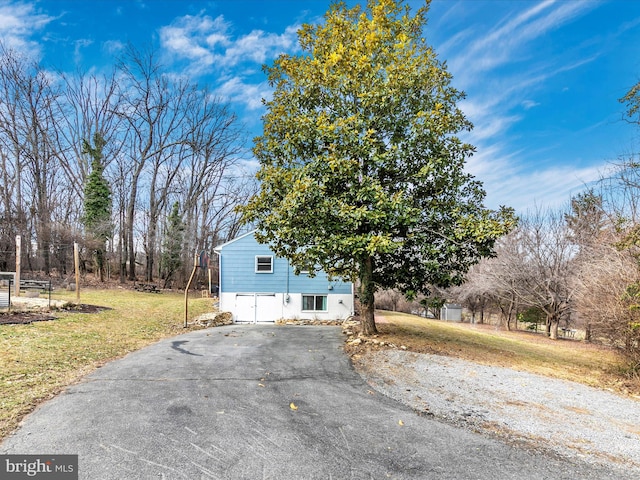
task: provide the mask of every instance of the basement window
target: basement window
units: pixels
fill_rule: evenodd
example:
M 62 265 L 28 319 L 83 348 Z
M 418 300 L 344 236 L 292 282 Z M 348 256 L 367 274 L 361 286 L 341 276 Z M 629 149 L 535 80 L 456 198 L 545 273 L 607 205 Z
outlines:
M 316 311 L 327 312 L 327 295 L 302 295 L 302 311 Z

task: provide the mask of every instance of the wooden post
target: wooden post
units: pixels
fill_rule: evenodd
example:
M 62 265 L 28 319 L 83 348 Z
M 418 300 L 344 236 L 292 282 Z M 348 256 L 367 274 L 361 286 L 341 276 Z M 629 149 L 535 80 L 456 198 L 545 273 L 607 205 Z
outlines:
M 15 296 L 18 297 L 20 296 L 20 283 L 21 261 L 21 235 L 16 235 L 16 265 L 15 284 L 14 288 Z
M 188 328 L 188 292 L 198 267 L 198 255 L 194 255 L 194 266 L 185 291 L 185 305 L 184 324 L 184 328 Z
M 77 242 L 74 242 L 74 254 L 75 276 L 75 280 L 76 286 L 75 284 L 76 294 L 76 302 L 79 303 L 80 301 L 80 291 L 79 282 L 80 278 L 79 267 L 79 247 Z

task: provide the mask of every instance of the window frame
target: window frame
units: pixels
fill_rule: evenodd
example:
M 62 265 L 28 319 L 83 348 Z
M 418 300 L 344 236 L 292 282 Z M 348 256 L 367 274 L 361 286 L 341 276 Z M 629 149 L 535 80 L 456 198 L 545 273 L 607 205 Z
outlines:
M 273 255 L 255 255 L 255 273 L 260 274 L 266 274 L 273 273 L 274 268 L 273 261 Z M 261 259 L 269 259 L 269 270 L 259 269 L 260 262 L 259 260 Z M 262 266 L 266 265 L 263 261 Z

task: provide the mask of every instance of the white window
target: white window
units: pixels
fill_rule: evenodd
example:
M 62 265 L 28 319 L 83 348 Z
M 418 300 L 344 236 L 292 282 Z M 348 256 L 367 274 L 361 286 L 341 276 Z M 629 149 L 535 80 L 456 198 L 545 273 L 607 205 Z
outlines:
M 320 311 L 324 312 L 327 311 L 327 295 L 302 295 L 302 311 Z
M 255 256 L 255 273 L 273 273 L 273 256 Z

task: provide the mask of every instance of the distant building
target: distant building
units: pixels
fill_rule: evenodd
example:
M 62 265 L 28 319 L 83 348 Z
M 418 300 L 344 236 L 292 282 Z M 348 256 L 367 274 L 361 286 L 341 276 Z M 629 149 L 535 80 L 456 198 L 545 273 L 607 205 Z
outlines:
M 459 322 L 462 321 L 462 306 L 458 304 L 446 304 L 441 308 L 441 312 L 440 319 L 442 320 L 451 321 L 455 321 Z

